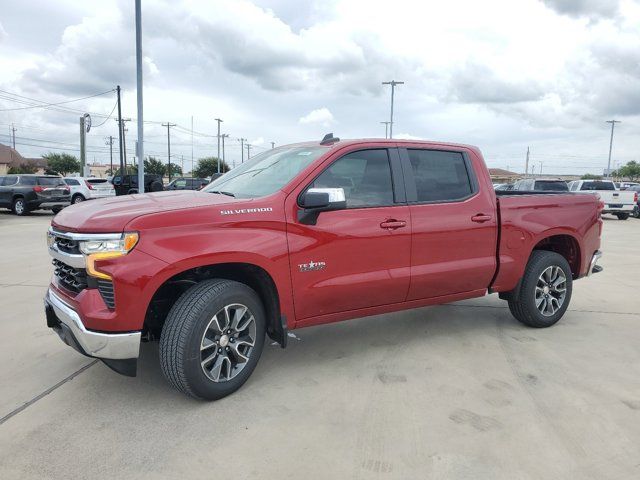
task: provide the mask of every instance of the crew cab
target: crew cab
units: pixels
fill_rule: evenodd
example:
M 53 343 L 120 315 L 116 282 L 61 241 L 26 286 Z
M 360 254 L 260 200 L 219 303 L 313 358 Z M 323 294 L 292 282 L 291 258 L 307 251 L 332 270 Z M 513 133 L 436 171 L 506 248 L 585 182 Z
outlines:
M 619 220 L 626 220 L 633 214 L 638 198 L 638 193 L 633 191 L 622 191 L 617 189 L 614 182 L 610 180 L 581 180 L 569 182 L 569 190 L 573 192 L 594 193 L 603 201 L 604 205 L 602 213 L 608 213 L 617 216 Z
M 595 196 L 556 192 L 494 192 L 481 152 L 476 147 L 448 143 L 372 139 L 342 141 L 328 134 L 321 142 L 300 143 L 267 150 L 215 180 L 203 190 L 139 194 L 72 205 L 53 218 L 47 242 L 56 268 L 45 298 L 47 324 L 68 344 L 83 354 L 101 359 L 120 374 L 135 375 L 141 341 L 159 341 L 160 366 L 169 383 L 185 394 L 204 399 L 217 399 L 232 393 L 248 379 L 261 354 L 267 335 L 285 348 L 290 330 L 360 317 L 456 301 L 496 293 L 506 301 L 514 318 L 531 327 L 548 327 L 559 321 L 569 306 L 574 281 L 599 270 L 602 203 Z

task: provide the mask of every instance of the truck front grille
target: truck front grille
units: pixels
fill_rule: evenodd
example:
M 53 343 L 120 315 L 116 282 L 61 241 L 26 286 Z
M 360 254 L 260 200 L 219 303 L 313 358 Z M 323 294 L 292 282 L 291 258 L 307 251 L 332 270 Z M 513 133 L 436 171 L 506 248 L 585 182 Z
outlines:
M 74 254 L 76 255 L 81 253 L 79 247 L 79 243 L 77 240 L 73 240 L 62 236 L 56 235 L 54 232 L 54 241 L 58 249 L 63 252 L 70 254 Z
M 58 280 L 61 286 L 73 292 L 78 293 L 87 288 L 87 277 L 85 269 L 74 268 L 54 258 L 52 262 L 54 266 L 54 274 Z

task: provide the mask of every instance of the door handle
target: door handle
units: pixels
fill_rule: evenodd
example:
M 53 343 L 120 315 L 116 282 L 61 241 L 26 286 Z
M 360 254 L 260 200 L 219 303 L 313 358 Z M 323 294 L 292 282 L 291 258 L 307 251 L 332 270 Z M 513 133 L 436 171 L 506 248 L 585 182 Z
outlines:
M 406 225 L 406 221 L 400 221 L 392 219 L 385 221 L 380 224 L 380 227 L 384 229 L 388 229 L 392 230 L 405 227 Z
M 492 219 L 492 216 L 483 214 L 478 214 L 470 218 L 472 221 L 478 223 L 482 223 L 488 221 Z

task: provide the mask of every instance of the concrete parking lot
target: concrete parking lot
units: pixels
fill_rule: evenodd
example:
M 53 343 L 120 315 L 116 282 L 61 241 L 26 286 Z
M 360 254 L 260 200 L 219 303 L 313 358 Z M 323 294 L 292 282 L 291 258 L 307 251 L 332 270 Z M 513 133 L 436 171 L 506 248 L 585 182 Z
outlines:
M 157 345 L 144 344 L 137 378 L 124 377 L 66 347 L 45 325 L 42 298 L 52 270 L 45 246 L 45 232 L 52 215 L 41 212 L 21 218 L 2 212 L 0 218 L 0 407 L 0 478 L 242 478 L 539 479 L 640 479 L 640 253 L 640 220 L 605 220 L 602 273 L 575 283 L 571 308 L 556 327 L 537 331 L 518 324 L 498 296 L 301 330 L 286 350 L 268 346 L 251 380 L 237 393 L 213 404 L 191 400 L 168 387 L 159 371 Z

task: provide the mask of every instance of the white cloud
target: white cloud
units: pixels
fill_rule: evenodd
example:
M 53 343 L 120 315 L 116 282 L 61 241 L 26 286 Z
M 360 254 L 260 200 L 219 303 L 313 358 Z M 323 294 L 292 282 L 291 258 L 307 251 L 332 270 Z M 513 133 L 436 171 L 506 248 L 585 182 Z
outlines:
M 310 0 L 303 6 L 295 0 L 145 0 L 143 7 L 143 47 L 145 58 L 145 119 L 160 122 L 172 121 L 187 127 L 193 114 L 196 130 L 212 136 L 216 131 L 215 117 L 224 118 L 223 131 L 231 135 L 226 155 L 240 158 L 240 138 L 254 138 L 254 145 L 282 144 L 318 137 L 323 129 L 341 119 L 333 133 L 342 138 L 381 137 L 389 114 L 389 90 L 380 83 L 393 78 L 407 82 L 396 89 L 394 129 L 407 137 L 476 143 L 488 153 L 489 162 L 509 161 L 511 168 L 523 162 L 527 144 L 536 152 L 557 156 L 559 169 L 590 168 L 607 158 L 608 142 L 606 118 L 622 119 L 613 152 L 621 161 L 634 159 L 640 149 L 640 140 L 633 134 L 640 122 L 640 3 L 633 0 L 535 0 L 470 2 L 463 0 L 443 2 L 347 0 Z M 22 30 L 30 11 L 15 1 L 3 9 L 0 88 L 47 101 L 62 101 L 123 85 L 123 115 L 135 117 L 135 62 L 133 9 L 129 0 L 84 1 L 80 13 L 68 2 L 45 2 L 50 29 L 39 23 L 27 36 Z M 23 136 L 47 138 L 77 144 L 77 115 L 51 111 L 0 112 L 0 125 L 16 122 Z M 165 132 L 155 124 L 146 124 L 147 150 L 161 157 L 166 148 Z M 88 137 L 99 161 L 106 158 L 103 136 L 116 132 L 112 120 Z M 108 113 L 114 104 L 112 96 L 71 104 L 75 109 Z M 190 136 L 179 129 L 172 129 L 172 152 L 190 157 Z M 214 154 L 217 146 L 212 137 L 195 136 L 195 157 Z M 25 154 L 38 155 L 47 150 L 24 145 Z M 128 142 L 135 140 L 135 126 L 129 125 Z M 0 99 L 0 110 L 17 106 Z M 573 163 L 559 155 L 570 152 Z
M 299 118 L 299 124 L 317 124 L 326 127 L 330 126 L 334 121 L 334 117 L 327 107 L 323 107 L 318 109 L 313 110 L 306 115 Z

